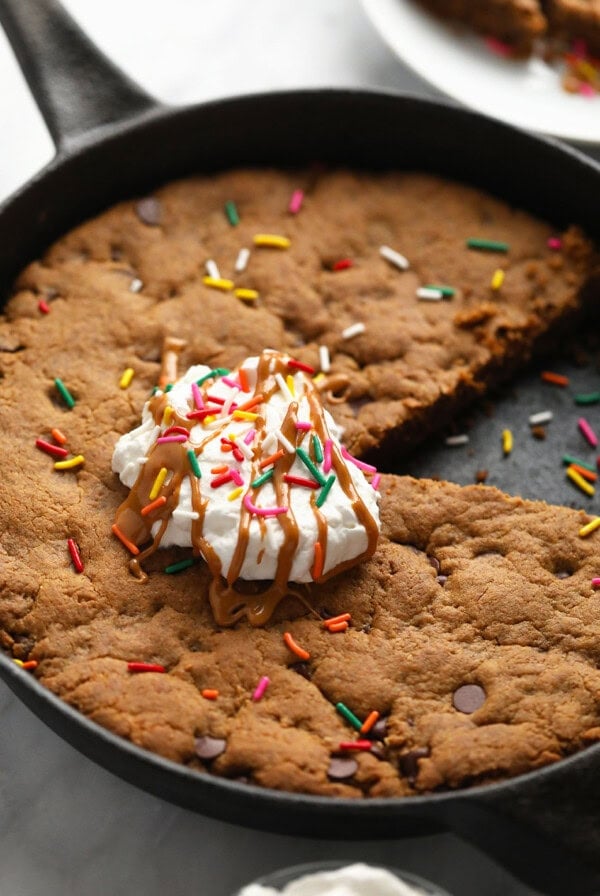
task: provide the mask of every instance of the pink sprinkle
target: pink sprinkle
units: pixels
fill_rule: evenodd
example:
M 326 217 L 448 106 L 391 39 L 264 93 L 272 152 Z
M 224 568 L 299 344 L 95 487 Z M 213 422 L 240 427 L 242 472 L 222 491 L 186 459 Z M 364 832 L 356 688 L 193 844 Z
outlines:
M 42 313 L 46 314 L 50 313 L 50 307 L 46 301 L 42 299 L 40 299 L 38 303 L 38 308 Z
M 267 676 L 262 676 L 254 692 L 252 697 L 253 701 L 259 701 L 263 696 L 266 690 L 270 683 L 270 678 Z
M 353 457 L 347 450 L 344 446 L 342 446 L 341 453 L 344 458 L 352 463 L 360 469 L 365 472 L 376 473 L 377 469 L 376 467 L 361 461 Z
M 192 383 L 191 388 L 193 398 L 195 406 L 198 410 L 204 410 L 205 406 L 200 388 L 196 383 Z
M 235 382 L 235 381 L 226 376 L 221 377 L 221 381 L 231 388 L 239 389 L 241 387 L 240 386 L 239 382 Z
M 231 473 L 231 478 L 236 486 L 243 486 L 244 482 L 242 477 L 238 471 L 232 468 Z
M 550 237 L 547 241 L 547 245 L 549 249 L 556 251 L 562 249 L 562 242 L 561 238 L 557 237 Z
M 583 435 L 591 446 L 591 447 L 596 448 L 598 444 L 598 439 L 596 435 L 588 422 L 583 418 L 579 418 L 578 423 L 579 428 Z
M 579 94 L 587 98 L 594 98 L 597 93 L 595 89 L 589 84 L 584 82 L 580 84 L 580 85 L 578 90 Z
M 182 443 L 187 441 L 188 436 L 184 435 L 172 435 L 168 436 L 159 437 L 156 442 L 157 444 L 174 443 Z
M 374 489 L 377 490 L 379 486 L 381 478 L 381 474 L 377 473 L 373 476 L 371 483 L 371 484 Z
M 250 429 L 245 435 L 243 440 L 246 445 L 250 445 L 254 439 L 256 434 L 256 430 L 254 429 Z
M 488 48 L 495 54 L 504 58 L 512 56 L 512 48 L 505 43 L 493 37 L 490 36 L 483 39 Z
M 331 470 L 332 464 L 332 439 L 327 439 L 324 444 L 324 452 L 323 469 L 324 473 L 328 474 Z
M 260 508 L 253 504 L 248 493 L 243 499 L 243 503 L 245 507 L 250 513 L 266 517 L 279 515 L 283 513 L 287 513 L 288 509 L 287 507 L 282 507 Z
M 311 428 L 311 423 L 309 422 L 305 422 L 297 421 L 295 425 L 297 430 L 305 431 L 309 431 Z
M 302 190 L 298 189 L 293 191 L 288 208 L 288 209 L 291 214 L 297 214 L 300 210 L 303 204 L 304 194 Z
M 600 577 L 594 577 L 592 580 L 592 587 L 596 588 L 600 588 Z

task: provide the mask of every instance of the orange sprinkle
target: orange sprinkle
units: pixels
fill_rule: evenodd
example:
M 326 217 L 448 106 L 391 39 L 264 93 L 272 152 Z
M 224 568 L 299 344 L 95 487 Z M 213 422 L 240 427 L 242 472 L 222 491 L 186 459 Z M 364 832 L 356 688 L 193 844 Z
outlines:
M 29 660 L 22 663 L 22 668 L 25 670 L 32 670 L 36 669 L 38 665 L 38 661 L 33 660 Z
M 51 430 L 51 434 L 55 441 L 62 445 L 66 444 L 67 438 L 58 428 L 54 428 Z
M 275 462 L 285 455 L 285 449 L 281 449 L 276 452 L 268 457 L 262 460 L 258 468 L 263 469 L 268 466 L 275 463 Z
M 226 472 L 230 469 L 228 465 L 224 464 L 225 465 L 221 465 L 211 468 L 211 474 L 221 474 Z M 233 446 L 230 446 L 229 450 L 233 450 Z
M 288 649 L 302 660 L 305 661 L 310 659 L 310 654 L 305 650 L 298 645 L 294 640 L 290 632 L 284 632 L 283 639 Z
M 241 388 L 244 393 L 250 392 L 250 387 L 246 370 L 241 366 L 238 371 L 238 376 Z
M 335 633 L 342 632 L 346 631 L 349 627 L 348 622 L 345 621 L 332 624 L 327 627 L 330 633 Z
M 139 550 L 137 546 L 131 542 L 119 528 L 116 524 L 112 524 L 111 530 L 115 536 L 119 539 L 130 552 L 135 555 L 139 554 Z
M 336 624 L 342 622 L 349 622 L 351 619 L 351 614 L 346 612 L 337 616 L 327 619 L 323 621 L 323 626 L 327 628 L 332 624 Z
M 569 467 L 573 470 L 577 472 L 582 477 L 590 482 L 596 482 L 598 477 L 596 473 L 578 465 L 579 464 L 570 464 Z
M 164 496 L 160 496 L 155 500 L 148 504 L 140 510 L 141 515 L 146 516 L 154 510 L 159 508 L 167 502 L 167 498 Z
M 223 443 L 221 446 L 221 451 L 225 453 L 232 452 L 234 447 L 232 444 L 228 443 Z M 228 469 L 225 465 L 222 469 Z
M 206 699 L 213 700 L 217 699 L 219 695 L 219 690 L 215 689 L 203 689 L 201 692 L 202 697 Z
M 373 710 L 367 717 L 364 722 L 360 729 L 360 734 L 366 734 L 371 731 L 377 721 L 378 721 L 380 714 L 377 710 Z
M 254 407 L 264 402 L 264 395 L 258 394 L 253 397 L 246 402 L 238 406 L 236 410 L 242 411 L 246 411 L 250 410 Z
M 323 569 L 323 549 L 321 543 L 318 542 L 314 544 L 314 563 L 311 572 L 312 578 L 316 581 L 322 575 Z
M 541 375 L 541 379 L 546 382 L 556 385 L 560 386 L 565 387 L 569 385 L 569 378 L 565 376 L 552 372 L 548 371 L 544 371 Z

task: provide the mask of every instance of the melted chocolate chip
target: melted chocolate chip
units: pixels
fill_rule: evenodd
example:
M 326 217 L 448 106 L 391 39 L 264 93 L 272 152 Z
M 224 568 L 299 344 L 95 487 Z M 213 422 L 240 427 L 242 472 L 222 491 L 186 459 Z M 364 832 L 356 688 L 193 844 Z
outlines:
M 312 671 L 310 666 L 308 662 L 303 661 L 298 663 L 292 664 L 289 668 L 296 672 L 304 678 L 309 681 L 311 680 L 312 676 Z
M 410 785 L 414 787 L 419 771 L 419 759 L 424 758 L 430 755 L 430 751 L 428 747 L 419 747 L 399 756 L 400 772 L 407 778 Z
M 195 751 L 198 757 L 204 760 L 210 760 L 214 759 L 223 753 L 226 748 L 226 740 L 215 738 L 208 736 L 202 736 L 195 739 Z
M 378 740 L 383 740 L 387 735 L 387 718 L 379 718 L 369 733 L 371 738 Z
M 460 686 L 453 694 L 453 706 L 460 712 L 467 714 L 471 714 L 481 707 L 485 701 L 486 697 L 485 691 L 480 685 L 474 684 Z
M 344 780 L 353 776 L 358 769 L 358 764 L 356 760 L 352 758 L 333 757 L 330 762 L 327 775 L 334 780 Z
M 439 585 L 443 587 L 446 583 L 448 579 L 448 576 L 444 575 L 439 575 L 436 577 L 436 581 L 437 581 Z
M 440 568 L 440 564 L 437 558 L 432 556 L 428 556 L 428 561 L 430 565 L 434 568 L 437 573 L 439 573 Z
M 570 577 L 571 576 L 571 572 L 570 572 L 566 569 L 560 569 L 562 570 L 558 570 L 555 574 L 558 579 L 565 579 Z
M 135 210 L 138 217 L 143 223 L 149 226 L 159 226 L 162 216 L 162 208 L 159 200 L 153 197 L 147 197 L 138 201 L 135 206 Z

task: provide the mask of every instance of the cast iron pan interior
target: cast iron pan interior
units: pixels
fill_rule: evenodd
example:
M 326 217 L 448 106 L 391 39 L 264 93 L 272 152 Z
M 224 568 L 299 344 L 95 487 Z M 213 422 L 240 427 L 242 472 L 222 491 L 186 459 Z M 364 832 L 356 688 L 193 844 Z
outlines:
M 539 139 L 466 110 L 414 98 L 350 90 L 289 92 L 246 97 L 181 109 L 161 106 L 112 66 L 91 44 L 55 0 L 0 0 L 0 17 L 58 148 L 53 162 L 0 208 L 0 285 L 5 296 L 16 273 L 65 230 L 123 197 L 138 195 L 164 181 L 189 173 L 249 165 L 298 166 L 319 162 L 372 169 L 395 168 L 429 170 L 479 186 L 552 221 L 558 227 L 575 221 L 596 237 L 600 237 L 600 166 L 554 141 Z M 75 747 L 121 777 L 175 803 L 227 821 L 282 833 L 340 838 L 391 838 L 449 829 L 476 843 L 532 885 L 548 893 L 577 892 L 578 896 L 600 892 L 600 746 L 592 747 L 560 763 L 502 783 L 465 791 L 393 800 L 346 801 L 270 791 L 193 772 L 140 749 L 88 721 L 15 666 L 6 656 L 0 656 L 0 675 L 27 706 Z M 556 474 L 553 460 L 528 455 L 512 469 L 499 463 L 489 437 L 490 421 L 476 413 L 472 439 L 476 454 L 439 452 L 436 446 L 398 465 L 398 471 L 419 474 L 437 472 L 455 481 L 472 481 L 473 468 L 488 465 L 491 481 L 511 492 L 586 506 Z M 515 410 L 544 409 L 563 399 L 540 388 L 537 375 L 520 378 L 518 404 L 509 393 L 499 398 L 496 425 L 515 421 Z M 565 407 L 565 422 L 554 427 L 553 436 L 567 450 L 572 423 Z M 580 391 L 597 389 L 597 379 L 590 370 L 577 372 Z

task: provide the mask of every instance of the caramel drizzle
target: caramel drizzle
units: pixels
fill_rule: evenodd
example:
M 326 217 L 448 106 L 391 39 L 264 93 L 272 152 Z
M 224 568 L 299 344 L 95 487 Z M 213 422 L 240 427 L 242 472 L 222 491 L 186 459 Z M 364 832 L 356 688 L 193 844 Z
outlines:
M 278 553 L 275 578 L 267 588 L 255 594 L 242 593 L 234 587 L 240 576 L 250 542 L 250 523 L 257 518 L 264 538 L 266 531 L 266 520 L 251 513 L 242 501 L 236 544 L 226 579 L 223 578 L 220 558 L 204 537 L 204 522 L 208 499 L 203 498 L 200 481 L 191 471 L 187 455 L 190 445 L 186 442 L 154 444 L 127 498 L 117 510 L 116 524 L 126 537 L 136 545 L 150 544 L 130 562 L 130 570 L 140 581 L 148 578 L 140 565 L 158 549 L 173 512 L 178 506 L 181 485 L 186 475 L 190 481 L 192 510 L 199 516 L 191 523 L 191 538 L 194 556 L 203 556 L 213 577 L 209 589 L 209 597 L 216 623 L 230 626 L 245 615 L 252 625 L 265 625 L 282 598 L 289 596 L 299 599 L 310 612 L 317 616 L 300 589 L 290 587 L 289 580 L 300 536 L 299 527 L 291 506 L 290 485 L 284 478 L 294 464 L 296 453 L 287 453 L 275 463 L 272 481 L 278 506 L 286 506 L 288 511 L 275 517 L 283 532 L 283 541 Z M 341 453 L 333 442 L 332 449 L 332 466 L 342 489 L 367 535 L 367 548 L 360 556 L 342 562 L 317 579 L 320 583 L 372 555 L 378 540 L 378 526 L 356 489 Z M 265 350 L 259 360 L 254 395 L 262 394 L 266 403 L 280 389 L 274 374 L 288 374 L 287 357 Z M 324 443 L 329 436 L 323 408 L 315 385 L 307 378 L 305 385 L 312 429 Z M 256 430 L 250 484 L 264 472 L 260 467 L 266 435 L 266 419 L 260 414 L 254 424 Z M 160 492 L 167 499 L 165 504 L 149 518 L 141 514 L 142 508 L 150 502 L 149 494 L 159 472 L 165 466 L 170 473 Z M 282 434 L 296 448 L 307 434 L 296 429 L 298 401 L 291 401 L 281 427 Z M 323 570 L 326 566 L 328 526 L 326 515 L 316 505 L 316 493 L 310 499 L 323 552 Z M 168 393 L 155 395 L 148 403 L 156 425 L 161 424 L 170 401 Z M 223 425 L 208 433 L 205 439 L 193 449 L 198 457 L 212 440 L 221 436 L 231 420 L 225 418 Z M 196 423 L 173 410 L 169 424 L 184 427 L 189 433 Z M 261 488 L 250 485 L 245 489 L 252 503 L 256 505 Z M 169 381 L 176 379 L 176 370 L 168 369 Z M 158 521 L 160 527 L 153 538 L 151 530 Z M 175 354 L 182 349 L 169 345 L 169 350 Z

